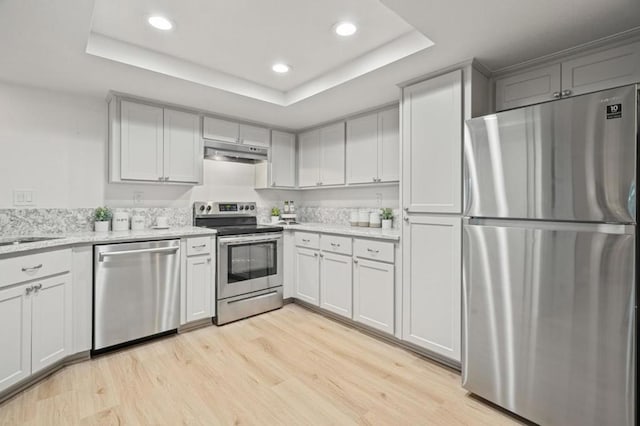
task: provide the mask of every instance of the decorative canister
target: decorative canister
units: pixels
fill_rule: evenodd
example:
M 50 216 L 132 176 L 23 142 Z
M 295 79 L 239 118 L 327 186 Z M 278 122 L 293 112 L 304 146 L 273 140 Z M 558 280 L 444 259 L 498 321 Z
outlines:
M 370 213 L 369 218 L 369 227 L 374 228 L 380 228 L 381 226 L 381 219 L 380 214 L 378 211 L 374 211 Z
M 136 214 L 132 216 L 131 221 L 131 229 L 134 230 L 144 230 L 145 228 L 145 217 L 139 214 Z
M 358 211 L 354 210 L 355 211 L 351 211 L 350 216 L 350 225 L 353 226 L 358 226 L 359 216 Z
M 128 213 L 120 211 L 116 211 L 113 215 L 112 224 L 112 231 L 125 231 L 129 230 L 129 217 Z
M 360 209 L 358 213 L 358 226 L 363 227 L 368 227 L 369 225 L 369 213 L 370 213 L 368 209 Z

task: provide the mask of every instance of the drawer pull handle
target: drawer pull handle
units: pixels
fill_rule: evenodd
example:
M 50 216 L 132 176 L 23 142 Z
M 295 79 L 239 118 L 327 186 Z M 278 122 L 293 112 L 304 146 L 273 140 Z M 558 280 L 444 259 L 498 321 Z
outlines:
M 203 248 L 206 247 L 206 244 L 201 244 L 199 245 L 195 245 L 191 247 L 195 249 L 199 248 Z
M 37 270 L 41 268 L 42 268 L 43 264 L 41 264 L 31 267 L 24 267 L 22 268 L 22 272 L 29 272 Z
M 379 252 L 379 250 L 375 250 L 370 248 L 367 248 L 367 250 L 368 252 L 378 254 Z
M 309 243 L 311 241 L 308 239 L 304 239 L 303 237 L 302 241 L 306 243 Z
M 338 243 L 331 243 L 331 246 L 334 247 L 340 247 L 340 244 Z

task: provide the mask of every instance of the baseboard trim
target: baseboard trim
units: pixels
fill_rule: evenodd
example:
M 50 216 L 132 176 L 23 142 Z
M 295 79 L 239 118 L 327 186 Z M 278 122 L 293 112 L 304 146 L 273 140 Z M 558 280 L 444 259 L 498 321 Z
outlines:
M 178 334 L 195 330 L 196 329 L 202 328 L 213 325 L 213 318 L 210 317 L 199 320 L 194 321 L 183 325 L 178 328 Z
M 461 370 L 461 365 L 460 363 L 443 357 L 430 351 L 413 344 L 401 340 L 394 336 L 379 331 L 371 327 L 358 323 L 354 321 L 305 302 L 298 299 L 292 299 L 291 303 L 293 303 L 322 316 L 340 323 L 368 335 L 384 342 L 411 352 L 417 355 L 437 363 L 460 374 Z
M 41 371 L 28 377 L 6 389 L 0 393 L 0 404 L 1 404 L 19 394 L 28 388 L 38 383 L 67 366 L 91 359 L 90 358 L 90 351 L 85 351 L 69 356 L 47 367 Z

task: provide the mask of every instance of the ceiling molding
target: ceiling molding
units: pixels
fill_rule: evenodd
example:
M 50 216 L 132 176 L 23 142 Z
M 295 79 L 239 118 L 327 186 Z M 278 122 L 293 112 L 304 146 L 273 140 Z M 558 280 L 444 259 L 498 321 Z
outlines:
M 182 59 L 119 40 L 94 32 L 90 32 L 86 47 L 86 53 L 103 58 L 229 92 L 285 107 L 292 105 L 421 51 L 435 45 L 431 40 L 416 30 L 412 30 L 391 41 L 288 91 L 281 91 Z

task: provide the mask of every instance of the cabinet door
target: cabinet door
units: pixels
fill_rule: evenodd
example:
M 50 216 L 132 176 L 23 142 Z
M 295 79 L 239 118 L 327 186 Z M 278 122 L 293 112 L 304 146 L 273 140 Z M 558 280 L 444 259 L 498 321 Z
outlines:
M 196 183 L 201 182 L 202 178 L 203 158 L 203 149 L 199 132 L 199 115 L 188 113 L 168 109 L 164 109 L 164 176 L 170 181 L 175 182 Z
M 392 264 L 357 258 L 354 266 L 353 319 L 358 322 L 390 334 L 394 334 L 394 284 L 395 268 Z
M 461 87 L 462 73 L 461 69 L 403 89 L 403 207 L 411 212 L 461 213 L 462 193 L 461 183 L 462 167 L 462 92 Z
M 272 131 L 271 140 L 271 179 L 270 186 L 275 187 L 295 187 L 295 160 L 296 156 L 295 143 L 295 135 L 277 131 Z
M 268 148 L 270 144 L 270 134 L 269 129 L 262 127 L 255 126 L 244 124 L 240 124 L 239 130 L 240 136 L 240 142 L 244 144 L 266 147 Z
M 296 291 L 296 298 L 311 304 L 319 306 L 319 251 L 297 247 L 295 255 L 295 269 Z
M 320 185 L 341 185 L 345 183 L 345 124 L 343 122 L 337 124 L 325 127 L 320 129 L 320 147 L 321 152 L 320 171 Z
M 71 274 L 66 274 L 34 282 L 34 291 L 32 297 L 32 373 L 35 373 L 71 354 L 72 350 L 72 297 Z
M 314 130 L 299 135 L 299 152 L 298 171 L 299 187 L 308 187 L 317 186 L 320 182 L 319 170 L 320 164 L 320 151 L 319 147 L 320 139 L 320 134 L 319 130 Z
M 569 91 L 568 95 L 577 95 L 640 82 L 640 42 L 607 50 L 562 63 L 562 92 Z
M 460 361 L 461 323 L 461 219 L 457 217 L 418 217 L 412 215 L 409 222 L 404 225 L 403 240 L 403 339 L 454 361 Z
M 378 178 L 380 182 L 390 182 L 399 181 L 400 154 L 399 121 L 399 108 L 395 108 L 383 111 L 378 114 Z
M 352 257 L 350 256 L 328 253 L 321 253 L 321 266 L 320 307 L 348 318 L 352 318 Z
M 163 168 L 163 108 L 124 101 L 121 101 L 121 180 L 161 181 L 164 177 Z
M 378 114 L 372 114 L 347 121 L 346 156 L 347 183 L 351 184 L 368 183 L 376 182 L 378 177 Z
M 209 117 L 203 117 L 203 138 L 225 142 L 235 143 L 239 143 L 239 124 L 235 122 Z
M 0 329 L 0 391 L 6 389 L 12 385 L 29 376 L 31 372 L 31 297 L 26 294 L 27 288 L 31 288 L 31 284 L 0 290 Z
M 211 293 L 213 288 L 212 271 L 212 257 L 207 255 L 193 257 L 187 258 L 186 285 L 186 321 L 188 322 L 203 319 L 211 316 Z
M 552 65 L 521 73 L 496 79 L 496 110 L 500 111 L 552 100 L 559 97 L 561 89 L 561 68 L 560 64 Z

